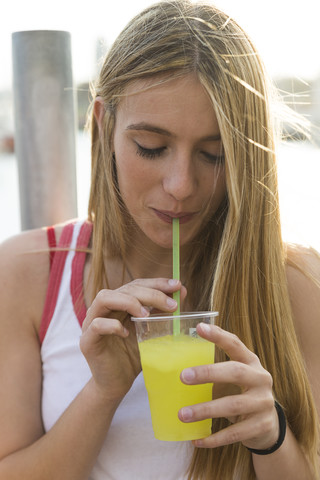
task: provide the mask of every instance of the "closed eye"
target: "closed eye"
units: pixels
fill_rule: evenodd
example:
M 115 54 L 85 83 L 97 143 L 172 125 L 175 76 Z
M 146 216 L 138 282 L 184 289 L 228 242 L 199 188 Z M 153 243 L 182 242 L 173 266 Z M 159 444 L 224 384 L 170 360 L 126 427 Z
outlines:
M 219 164 L 223 164 L 225 159 L 225 158 L 224 154 L 218 155 L 209 154 L 208 152 L 202 151 L 202 154 L 209 163 Z
M 157 157 L 160 157 L 163 152 L 165 151 L 166 147 L 162 147 L 151 149 L 143 147 L 137 143 L 136 142 L 137 148 L 137 154 L 141 156 L 142 157 L 153 159 Z
M 137 151 L 136 153 L 142 157 L 152 159 L 154 159 L 161 156 L 166 149 L 166 147 L 151 148 L 147 148 L 142 146 L 137 143 L 136 142 L 137 147 Z M 225 158 L 223 154 L 219 155 L 214 155 L 204 151 L 201 152 L 201 153 L 209 163 L 218 164 L 223 164 Z

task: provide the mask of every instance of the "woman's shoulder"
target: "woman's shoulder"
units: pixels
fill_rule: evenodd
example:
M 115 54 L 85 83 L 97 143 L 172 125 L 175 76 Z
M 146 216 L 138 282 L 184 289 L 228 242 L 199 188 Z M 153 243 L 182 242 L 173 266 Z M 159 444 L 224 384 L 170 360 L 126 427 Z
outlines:
M 3 241 L 0 245 L 0 273 L 4 268 L 5 266 L 8 274 L 11 272 L 17 273 L 16 269 L 17 269 L 26 273 L 34 268 L 41 267 L 41 262 L 48 263 L 49 257 L 49 252 L 48 237 L 47 233 L 48 227 L 43 227 L 24 231 Z M 63 228 L 74 221 L 70 221 L 59 224 L 53 226 L 56 243 L 58 245 Z
M 20 311 L 25 316 L 31 317 L 37 324 L 40 319 L 44 304 L 50 269 L 50 258 L 47 233 L 47 227 L 44 227 L 25 231 L 7 239 L 0 244 L 0 284 L 2 287 L 0 294 L 1 304 L 5 303 L 9 310 L 13 304 L 17 315 Z M 66 223 L 54 226 L 56 241 L 58 242 L 62 231 Z
M 61 234 L 64 228 L 72 224 L 74 224 L 79 220 L 74 219 L 48 227 L 47 226 L 39 228 L 27 230 L 8 238 L 1 243 L 0 244 L 0 259 L 5 260 L 9 256 L 11 261 L 20 266 L 26 263 L 28 264 L 31 257 L 26 254 L 36 253 L 39 254 L 37 258 L 41 258 L 41 254 L 48 257 L 48 251 L 49 251 L 47 230 L 50 228 L 54 230 L 56 245 L 58 245 Z M 31 264 L 35 265 L 32 261 Z
M 287 245 L 287 266 L 286 268 L 289 294 L 296 331 L 306 360 L 315 361 L 315 356 L 319 357 L 320 319 L 320 255 L 314 248 L 296 245 Z
M 286 244 L 286 268 L 289 288 L 295 288 L 298 286 L 302 288 L 303 284 L 309 285 L 309 281 L 313 282 L 314 285 L 320 287 L 320 253 L 314 248 L 306 246 L 294 244 Z
M 0 272 L 8 278 L 12 275 L 15 276 L 17 281 L 21 281 L 21 276 L 19 272 L 25 275 L 31 266 L 37 266 L 36 258 L 39 259 L 44 258 L 44 252 L 47 248 L 47 241 L 46 230 L 42 228 L 22 232 L 3 241 L 0 246 Z M 38 255 L 30 255 L 36 253 Z

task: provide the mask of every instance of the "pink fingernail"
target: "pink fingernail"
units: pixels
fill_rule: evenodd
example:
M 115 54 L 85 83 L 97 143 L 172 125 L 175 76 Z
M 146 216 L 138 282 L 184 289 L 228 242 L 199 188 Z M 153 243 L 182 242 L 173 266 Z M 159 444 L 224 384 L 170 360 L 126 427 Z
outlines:
M 209 325 L 205 323 L 201 323 L 200 325 L 203 332 L 206 333 L 210 333 L 210 325 Z
M 193 441 L 193 442 L 196 447 L 202 447 L 203 445 L 203 441 L 198 439 L 196 440 Z
M 182 378 L 185 382 L 189 382 L 193 381 L 195 377 L 195 373 L 193 369 L 189 368 L 182 370 Z
M 167 304 L 169 308 L 177 307 L 177 302 L 173 299 L 170 297 L 168 297 L 167 300 Z
M 143 317 L 145 317 L 149 316 L 149 312 L 150 314 L 149 310 L 144 307 L 141 308 L 141 313 Z
M 192 419 L 193 415 L 193 413 L 192 409 L 188 407 L 185 407 L 180 410 L 181 416 L 184 421 L 188 421 Z

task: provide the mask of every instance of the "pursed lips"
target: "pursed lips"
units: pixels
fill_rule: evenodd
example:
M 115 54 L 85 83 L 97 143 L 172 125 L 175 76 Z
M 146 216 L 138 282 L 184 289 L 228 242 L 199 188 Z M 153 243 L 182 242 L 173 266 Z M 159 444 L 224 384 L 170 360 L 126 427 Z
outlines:
M 182 223 L 186 223 L 192 219 L 198 212 L 177 212 L 162 210 L 158 210 L 154 208 L 152 208 L 156 215 L 164 221 L 168 223 L 172 223 L 172 219 L 175 218 L 179 218 L 181 224 Z

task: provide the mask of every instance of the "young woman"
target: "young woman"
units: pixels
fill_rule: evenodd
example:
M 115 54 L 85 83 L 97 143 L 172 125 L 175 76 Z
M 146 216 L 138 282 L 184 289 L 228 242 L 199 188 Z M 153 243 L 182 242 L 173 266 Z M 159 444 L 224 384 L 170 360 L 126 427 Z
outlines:
M 130 22 L 109 51 L 94 92 L 92 115 L 92 179 L 88 219 L 23 233 L 0 246 L 1 307 L 0 334 L 0 479 L 46 480 L 169 479 L 314 480 L 318 477 L 318 414 L 319 408 L 320 262 L 316 253 L 281 242 L 275 154 L 276 128 L 271 114 L 272 90 L 256 50 L 238 24 L 210 4 L 176 0 L 152 5 Z M 212 418 L 212 436 L 192 442 L 161 442 L 154 439 L 133 324 L 129 316 L 148 316 L 152 309 L 171 313 L 177 308 L 171 293 L 181 289 L 183 310 L 219 310 L 219 326 L 198 326 L 198 334 L 217 345 L 216 364 L 182 370 L 181 381 L 187 384 L 214 382 L 212 402 L 186 406 L 177 413 L 182 423 Z M 172 218 L 180 217 L 182 284 L 171 279 L 171 230 Z

